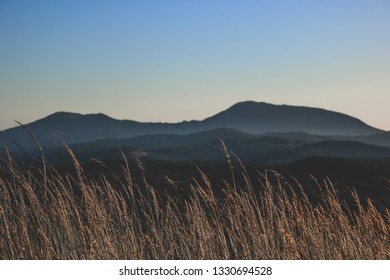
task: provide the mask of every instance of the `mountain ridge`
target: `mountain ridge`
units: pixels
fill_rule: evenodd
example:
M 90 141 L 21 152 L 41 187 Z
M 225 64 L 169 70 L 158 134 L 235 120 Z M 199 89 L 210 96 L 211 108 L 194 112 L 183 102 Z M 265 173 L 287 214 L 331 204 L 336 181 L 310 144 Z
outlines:
M 200 121 L 186 121 L 175 123 L 165 123 L 139 122 L 131 120 L 118 120 L 101 113 L 93 114 L 85 114 L 66 112 L 56 112 L 44 118 L 37 120 L 26 125 L 33 133 L 43 147 L 57 146 L 64 142 L 68 144 L 88 142 L 105 139 L 120 139 L 145 135 L 168 134 L 176 134 L 181 135 L 217 129 L 234 129 L 245 133 L 258 135 L 268 133 L 286 133 L 301 132 L 319 135 L 352 135 L 367 136 L 385 132 L 370 126 L 358 119 L 345 114 L 318 108 L 284 105 L 276 105 L 263 102 L 245 101 L 237 103 L 223 111 Z M 15 147 L 12 143 L 16 142 L 21 146 L 28 147 L 30 140 L 28 135 L 21 126 L 0 131 L 0 146 Z

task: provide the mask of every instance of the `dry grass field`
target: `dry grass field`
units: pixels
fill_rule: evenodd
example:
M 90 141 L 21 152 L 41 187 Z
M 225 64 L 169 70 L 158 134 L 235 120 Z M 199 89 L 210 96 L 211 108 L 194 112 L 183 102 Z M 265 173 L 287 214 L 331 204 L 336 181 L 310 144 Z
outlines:
M 43 159 L 41 168 L 22 170 L 16 166 L 10 154 L 6 154 L 1 166 L 0 189 L 0 259 L 199 259 L 390 259 L 390 213 L 388 209 L 379 211 L 370 200 L 361 201 L 354 190 L 350 193 L 355 205 L 351 208 L 338 195 L 330 180 L 318 183 L 319 200 L 313 204 L 298 183 L 289 185 L 278 173 L 270 171 L 260 174 L 256 180 L 251 180 L 240 161 L 234 158 L 246 183 L 240 186 L 236 185 L 235 175 L 224 179 L 224 189 L 217 195 L 206 174 L 199 169 L 199 175 L 194 177 L 183 195 L 169 195 L 169 188 L 175 189 L 177 183 L 167 177 L 168 190 L 161 190 L 149 184 L 144 176 L 136 184 L 127 162 L 123 161 L 122 176 L 112 179 L 102 176 L 99 180 L 88 178 L 70 149 L 66 147 L 73 162 L 76 175 L 61 174 Z M 228 167 L 232 169 L 233 157 L 226 151 Z

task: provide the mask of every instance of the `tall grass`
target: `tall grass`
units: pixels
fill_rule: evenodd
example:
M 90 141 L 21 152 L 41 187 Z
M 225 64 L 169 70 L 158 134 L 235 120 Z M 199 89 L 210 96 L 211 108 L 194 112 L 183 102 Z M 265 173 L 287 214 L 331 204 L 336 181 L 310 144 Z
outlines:
M 207 175 L 199 169 L 199 174 L 195 176 L 183 194 L 169 195 L 169 191 L 159 189 L 149 184 L 144 175 L 136 184 L 128 164 L 124 161 L 120 177 L 109 179 L 103 176 L 98 181 L 88 178 L 71 150 L 65 146 L 73 161 L 75 175 L 61 174 L 46 163 L 42 169 L 22 170 L 16 166 L 10 154 L 6 153 L 5 159 L 1 166 L 0 189 L 0 259 L 390 259 L 390 210 L 378 211 L 370 200 L 362 202 L 355 191 L 350 193 L 356 204 L 352 209 L 342 200 L 329 180 L 317 185 L 322 198 L 315 203 L 310 200 L 299 184 L 289 184 L 277 173 L 269 171 L 259 175 L 256 181 L 250 179 L 242 163 L 238 161 L 245 184 L 240 186 L 236 182 L 230 153 L 227 161 L 233 178 L 225 178 L 222 193 L 217 194 Z M 166 176 L 167 187 L 174 189 L 177 184 Z

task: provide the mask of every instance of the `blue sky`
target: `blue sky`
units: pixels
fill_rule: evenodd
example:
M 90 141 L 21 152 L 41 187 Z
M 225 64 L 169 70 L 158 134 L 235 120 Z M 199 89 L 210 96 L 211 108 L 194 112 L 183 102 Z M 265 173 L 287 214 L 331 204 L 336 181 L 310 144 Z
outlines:
M 199 0 L 177 1 L 120 0 L 114 1 L 62 1 L 0 0 L 0 130 L 16 125 L 14 119 L 27 123 L 57 111 L 88 113 L 102 112 L 118 119 L 171 122 L 205 118 L 240 101 L 251 100 L 280 104 L 312 106 L 343 112 L 359 118 L 369 124 L 390 131 L 390 0 L 264 1 Z

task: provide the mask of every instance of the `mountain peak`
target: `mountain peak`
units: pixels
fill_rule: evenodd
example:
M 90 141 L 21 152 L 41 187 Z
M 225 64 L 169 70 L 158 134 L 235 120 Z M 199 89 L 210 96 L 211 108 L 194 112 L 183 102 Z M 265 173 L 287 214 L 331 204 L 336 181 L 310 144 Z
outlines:
M 266 105 L 277 106 L 275 105 L 270 103 L 262 102 L 258 102 L 250 100 L 245 101 L 239 102 L 231 106 L 230 108 L 244 107 L 251 106 L 262 106 Z
M 38 121 L 72 121 L 80 119 L 88 119 L 92 120 L 94 119 L 98 121 L 101 120 L 113 120 L 112 118 L 102 113 L 83 114 L 70 112 L 60 111 L 52 114 Z
M 47 116 L 47 118 L 54 117 L 63 117 L 86 116 L 101 116 L 108 117 L 108 116 L 102 113 L 94 113 L 84 114 L 71 112 L 65 111 L 59 111 L 57 112 L 56 112 Z
M 51 114 L 44 118 L 42 119 L 65 119 L 76 118 L 82 116 L 82 114 L 78 113 L 68 112 L 62 111 L 58 111 L 60 112 L 56 112 L 52 114 Z

